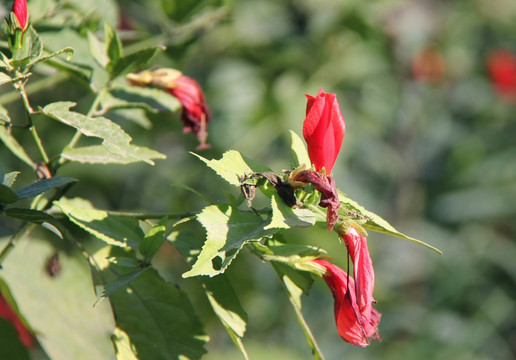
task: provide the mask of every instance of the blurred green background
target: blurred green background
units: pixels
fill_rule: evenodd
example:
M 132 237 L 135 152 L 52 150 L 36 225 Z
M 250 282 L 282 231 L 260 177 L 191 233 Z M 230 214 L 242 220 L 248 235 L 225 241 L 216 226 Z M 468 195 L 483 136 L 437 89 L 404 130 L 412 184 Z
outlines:
M 322 280 L 316 282 L 309 295 L 303 298 L 303 311 L 327 359 L 512 359 L 516 357 L 516 102 L 495 92 L 485 65 L 490 52 L 500 47 L 516 52 L 516 4 L 513 0 L 437 1 L 282 0 L 186 1 L 85 0 L 65 2 L 36 0 L 28 1 L 32 19 L 49 47 L 55 44 L 79 48 L 87 42 L 66 43 L 67 37 L 60 36 L 60 26 L 72 27 L 80 38 L 82 28 L 95 28 L 105 20 L 120 27 L 126 49 L 163 43 L 168 49 L 153 60 L 153 65 L 177 68 L 202 83 L 212 114 L 208 140 L 212 148 L 201 155 L 218 159 L 225 150 L 234 149 L 279 171 L 290 167 L 289 128 L 301 135 L 306 103 L 304 94 L 316 94 L 319 88 L 336 93 L 346 121 L 346 137 L 333 173 L 338 187 L 367 208 L 386 218 L 399 230 L 442 249 L 443 255 L 402 240 L 370 232 L 369 245 L 376 272 L 376 308 L 383 314 L 379 327 L 382 340 L 364 349 L 347 344 L 337 334 L 333 316 L 333 298 Z M 233 191 L 191 154 L 197 144 L 194 135 L 182 135 L 179 113 L 143 114 L 112 114 L 133 137 L 135 143 L 155 148 L 169 156 L 152 167 L 145 165 L 113 166 L 67 165 L 61 174 L 81 179 L 68 195 L 88 197 L 100 208 L 177 212 L 202 209 L 203 202 L 191 193 L 170 186 L 171 182 L 185 184 L 220 202 L 225 200 L 220 188 Z M 244 251 L 227 272 L 250 318 L 244 342 L 252 359 L 311 359 L 310 351 L 274 271 Z M 51 68 L 42 65 L 29 83 L 30 100 L 39 106 L 55 100 L 92 101 L 88 88 L 64 76 L 56 82 Z M 195 299 L 210 338 L 206 360 L 242 358 L 220 324 L 206 308 L 206 299 Z M 347 254 L 335 235 L 319 228 L 285 233 L 290 240 L 320 245 L 335 257 L 334 262 L 345 268 Z M 199 285 L 180 276 L 188 267 L 171 245 L 163 247 L 158 265 L 169 277 L 195 294 Z M 60 147 L 73 135 L 68 130 L 41 123 L 40 135 Z M 22 108 L 9 86 L 0 87 L 0 103 L 15 113 Z M 2 163 L 7 171 L 22 170 L 34 176 L 0 146 Z M 59 4 L 61 13 L 83 7 L 83 16 L 59 18 L 48 14 Z M 14 230 L 2 222 L 0 233 L 6 234 Z M 146 118 L 146 126 L 127 119 Z M 73 60 L 89 62 L 78 53 Z

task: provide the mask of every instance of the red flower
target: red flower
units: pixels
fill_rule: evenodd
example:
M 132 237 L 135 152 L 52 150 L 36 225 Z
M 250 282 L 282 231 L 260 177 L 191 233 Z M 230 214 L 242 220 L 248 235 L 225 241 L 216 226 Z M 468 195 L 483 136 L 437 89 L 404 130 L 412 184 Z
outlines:
M 200 148 L 206 148 L 209 146 L 205 143 L 207 136 L 206 125 L 210 119 L 209 109 L 208 109 L 202 89 L 195 79 L 182 75 L 181 75 L 173 81 L 174 85 L 169 88 L 169 92 L 179 100 L 183 107 L 182 118 L 185 133 L 194 132 L 201 142 Z
M 370 344 L 370 341 L 376 339 L 381 340 L 378 334 L 378 324 L 382 315 L 377 310 L 373 308 L 371 302 L 362 310 L 359 308 L 355 294 L 355 281 L 344 271 L 338 267 L 324 260 L 313 260 L 319 264 L 325 267 L 327 272 L 323 277 L 332 292 L 334 299 L 334 311 L 336 324 L 339 334 L 343 339 L 352 344 L 364 347 Z
M 34 348 L 36 345 L 35 339 L 33 334 L 29 331 L 18 317 L 4 297 L 0 293 L 0 318 L 3 318 L 12 324 L 15 328 L 18 333 L 19 338 L 26 348 Z
M 491 52 L 487 61 L 487 68 L 491 81 L 500 97 L 507 100 L 516 100 L 516 56 L 510 51 L 506 49 L 499 49 Z
M 321 171 L 324 167 L 326 174 L 330 175 L 341 147 L 345 132 L 345 123 L 335 94 L 326 94 L 320 89 L 316 98 L 306 94 L 308 101 L 306 111 L 306 117 L 303 126 L 303 135 L 307 144 L 309 156 L 312 163 L 315 167 L 316 171 Z
M 350 257 L 353 264 L 354 277 L 356 284 L 356 298 L 360 311 L 364 311 L 370 304 L 374 302 L 373 296 L 375 277 L 374 271 L 367 244 L 367 238 L 359 233 L 353 226 L 350 226 L 348 230 L 347 234 L 342 235 Z
M 12 9 L 12 11 L 16 17 L 21 28 L 24 30 L 27 28 L 28 24 L 28 20 L 27 1 L 25 0 L 15 0 Z
M 179 100 L 183 108 L 181 119 L 184 125 L 184 133 L 194 132 L 201 143 L 198 147 L 198 149 L 208 148 L 206 141 L 208 135 L 207 130 L 207 125 L 210 120 L 210 114 L 202 89 L 199 85 L 196 80 L 184 75 L 179 70 L 165 68 L 149 71 L 144 71 L 138 74 L 129 74 L 128 78 L 132 85 L 143 86 L 154 86 L 162 89 L 168 92 Z

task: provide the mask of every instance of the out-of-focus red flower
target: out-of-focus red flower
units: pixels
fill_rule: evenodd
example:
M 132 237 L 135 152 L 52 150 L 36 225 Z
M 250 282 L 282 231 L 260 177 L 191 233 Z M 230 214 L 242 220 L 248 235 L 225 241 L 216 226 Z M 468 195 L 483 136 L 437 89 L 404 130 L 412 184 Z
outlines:
M 13 325 L 18 333 L 19 338 L 26 348 L 35 348 L 36 344 L 35 338 L 31 331 L 28 330 L 15 313 L 10 305 L 2 295 L 0 292 L 0 317 L 5 319 Z
M 326 273 L 323 277 L 332 292 L 334 299 L 334 312 L 336 324 L 339 334 L 343 339 L 352 344 L 364 347 L 370 344 L 370 341 L 376 339 L 381 340 L 378 334 L 378 325 L 382 314 L 372 307 L 372 303 L 370 303 L 361 311 L 356 298 L 355 281 L 345 271 L 334 265 L 324 260 L 316 259 L 315 262 L 325 267 Z
M 492 83 L 499 96 L 505 100 L 516 101 L 516 55 L 509 50 L 505 49 L 497 49 L 490 53 L 487 60 L 487 69 Z
M 446 64 L 442 54 L 438 51 L 434 49 L 426 49 L 416 54 L 412 61 L 412 70 L 413 76 L 419 80 L 424 81 L 433 82 L 437 82 L 443 79 L 445 75 L 446 71 Z
M 12 11 L 16 17 L 21 28 L 24 30 L 27 28 L 28 24 L 28 18 L 27 1 L 25 0 L 15 0 L 13 4 Z
M 164 68 L 155 70 L 146 71 L 136 74 L 129 74 L 128 78 L 133 85 L 142 86 L 153 86 L 158 87 L 168 92 L 179 100 L 183 108 L 181 119 L 184 125 L 183 131 L 186 133 L 194 132 L 201 143 L 197 149 L 204 149 L 210 147 L 206 143 L 207 135 L 207 125 L 210 120 L 210 114 L 202 89 L 196 80 L 184 75 L 179 70 Z
M 355 289 L 357 303 L 361 312 L 365 310 L 370 304 L 374 302 L 373 296 L 375 277 L 374 270 L 368 248 L 367 243 L 367 238 L 358 232 L 355 227 L 350 226 L 347 233 L 342 235 L 350 257 L 353 264 L 354 278 L 356 285 Z
M 308 100 L 306 110 L 306 117 L 303 126 L 303 135 L 307 144 L 310 159 L 316 170 L 321 171 L 324 167 L 326 174 L 330 175 L 340 150 L 345 133 L 345 122 L 341 112 L 340 107 L 336 99 L 336 95 L 332 93 L 324 93 L 321 88 L 317 96 L 306 95 Z

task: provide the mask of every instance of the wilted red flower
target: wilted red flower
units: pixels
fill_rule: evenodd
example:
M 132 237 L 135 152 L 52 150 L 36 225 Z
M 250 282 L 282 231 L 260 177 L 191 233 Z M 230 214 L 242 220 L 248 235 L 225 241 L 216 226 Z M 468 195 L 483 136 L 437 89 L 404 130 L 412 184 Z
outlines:
M 364 347 L 370 344 L 370 341 L 376 339 L 381 340 L 378 334 L 378 326 L 381 316 L 379 312 L 372 307 L 372 303 L 369 303 L 362 311 L 358 305 L 356 297 L 355 282 L 345 271 L 334 265 L 324 260 L 316 259 L 315 262 L 325 267 L 326 273 L 323 277 L 332 292 L 334 299 L 334 312 L 336 324 L 339 334 L 343 339 L 352 344 Z
M 327 222 L 328 230 L 332 231 L 338 219 L 338 211 L 340 207 L 340 201 L 339 199 L 335 181 L 333 177 L 317 172 L 310 170 L 305 170 L 296 174 L 292 180 L 296 182 L 309 183 L 313 185 L 315 189 L 321 193 L 321 199 L 318 205 L 327 209 Z
M 367 238 L 358 232 L 355 227 L 350 226 L 347 233 L 342 235 L 350 257 L 353 264 L 354 278 L 356 285 L 356 298 L 360 311 L 364 311 L 367 307 L 369 305 L 374 302 L 373 296 L 375 277 L 374 270 L 368 248 L 367 243 Z
M 420 80 L 425 81 L 436 82 L 440 80 L 444 77 L 446 70 L 446 64 L 444 59 L 440 52 L 436 50 L 432 49 L 426 49 L 416 54 L 416 55 L 412 60 L 412 72 L 415 77 Z
M 341 147 L 345 132 L 345 122 L 341 112 L 340 107 L 336 99 L 336 95 L 332 93 L 327 94 L 320 89 L 317 96 L 306 95 L 308 100 L 306 110 L 306 117 L 303 126 L 303 135 L 307 144 L 310 159 L 316 170 L 321 171 L 324 167 L 326 174 L 330 175 Z
M 27 28 L 28 24 L 28 20 L 27 1 L 25 0 L 15 0 L 13 4 L 12 11 L 16 17 L 21 28 L 24 30 Z
M 3 318 L 12 324 L 15 328 L 18 333 L 19 338 L 26 348 L 32 348 L 36 346 L 35 338 L 33 334 L 29 331 L 15 313 L 10 305 L 0 292 L 0 318 Z
M 500 97 L 507 100 L 516 101 L 516 55 L 507 49 L 498 49 L 491 52 L 488 57 L 487 64 L 487 68 L 491 81 Z
M 207 125 L 210 120 L 210 114 L 202 89 L 196 80 L 184 75 L 179 70 L 164 68 L 150 71 L 144 71 L 138 74 L 129 74 L 128 78 L 133 85 L 144 86 L 155 86 L 167 91 L 179 100 L 183 108 L 181 119 L 184 125 L 183 131 L 186 133 L 194 132 L 201 143 L 198 147 L 198 149 L 208 148 L 206 141 L 208 135 L 207 130 Z

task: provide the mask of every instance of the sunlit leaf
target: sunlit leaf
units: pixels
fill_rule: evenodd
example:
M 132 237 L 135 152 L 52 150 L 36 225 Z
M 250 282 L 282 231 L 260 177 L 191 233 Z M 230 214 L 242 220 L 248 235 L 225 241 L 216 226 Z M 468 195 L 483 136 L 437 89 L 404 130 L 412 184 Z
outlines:
M 290 130 L 291 144 L 291 164 L 292 168 L 296 168 L 305 163 L 308 168 L 311 163 L 306 147 L 303 141 L 294 131 Z
M 360 225 L 366 229 L 394 236 L 419 244 L 435 251 L 440 254 L 443 254 L 440 250 L 424 242 L 406 235 L 400 232 L 380 216 L 372 212 L 367 210 L 356 202 L 347 197 L 346 195 L 339 191 L 339 199 L 345 209 L 356 212 L 367 220 L 366 222 Z
M 103 146 L 110 152 L 117 154 L 112 158 L 125 158 L 127 162 L 138 161 L 143 161 L 150 164 L 155 164 L 149 157 L 155 158 L 165 156 L 145 148 L 130 144 L 132 139 L 121 127 L 105 117 L 99 117 L 91 118 L 79 113 L 70 111 L 69 108 L 76 104 L 72 102 L 56 102 L 45 106 L 42 110 L 46 115 L 52 118 L 75 128 L 85 135 L 99 138 L 103 140 Z M 99 149 L 95 148 L 98 154 Z
M 231 262 L 238 254 L 240 250 L 247 242 L 258 241 L 265 237 L 270 236 L 276 231 L 272 229 L 266 230 L 263 228 L 268 224 L 262 218 L 252 212 L 242 212 L 228 205 L 211 205 L 204 208 L 197 218 L 206 230 L 207 236 L 201 252 L 197 260 L 190 271 L 183 274 L 183 277 L 188 277 L 200 275 L 205 275 L 214 276 L 224 272 Z
M 61 200 L 54 203 L 69 219 L 77 225 L 108 244 L 124 247 L 127 246 L 138 246 L 144 236 L 143 232 L 138 225 L 137 221 L 112 215 L 105 211 L 96 209 L 92 205 L 89 201 L 80 198 L 70 199 L 61 198 Z
M 287 229 L 293 227 L 308 227 L 314 225 L 316 220 L 316 216 L 311 210 L 303 208 L 291 208 L 285 203 L 276 192 L 271 198 L 272 216 L 270 223 L 264 229 L 275 228 L 280 228 Z
M 199 155 L 192 153 L 204 162 L 226 181 L 233 185 L 240 186 L 240 180 L 243 176 L 251 174 L 255 172 L 260 172 L 271 171 L 268 167 L 252 160 L 245 158 L 238 151 L 230 150 L 223 154 L 223 157 L 219 160 L 208 160 Z

